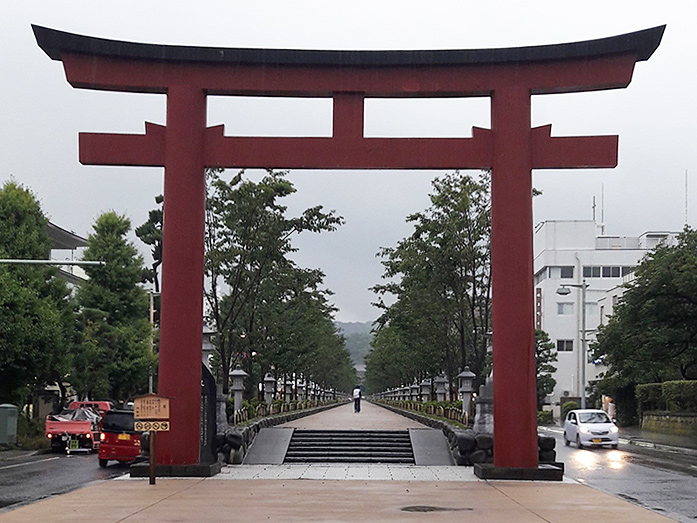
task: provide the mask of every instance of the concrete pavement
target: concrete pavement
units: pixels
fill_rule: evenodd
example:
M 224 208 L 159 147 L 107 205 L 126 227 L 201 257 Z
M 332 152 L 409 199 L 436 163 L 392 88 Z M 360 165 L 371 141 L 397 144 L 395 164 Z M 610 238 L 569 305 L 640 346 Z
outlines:
M 520 482 L 480 480 L 473 475 L 471 467 L 422 467 L 407 465 L 317 465 L 299 465 L 257 466 L 236 465 L 224 467 L 222 473 L 212 478 L 178 479 L 158 479 L 156 486 L 149 485 L 147 479 L 131 479 L 125 476 L 116 480 L 95 483 L 75 491 L 0 514 L 0 523 L 49 521 L 56 522 L 98 521 L 103 522 L 155 522 L 190 521 L 201 523 L 212 521 L 354 522 L 389 521 L 447 522 L 564 523 L 603 521 L 638 523 L 671 521 L 658 514 L 569 480 L 562 482 Z M 361 414 L 353 414 L 351 404 L 291 422 L 304 428 L 385 429 L 408 428 L 419 424 L 374 405 L 364 404 Z

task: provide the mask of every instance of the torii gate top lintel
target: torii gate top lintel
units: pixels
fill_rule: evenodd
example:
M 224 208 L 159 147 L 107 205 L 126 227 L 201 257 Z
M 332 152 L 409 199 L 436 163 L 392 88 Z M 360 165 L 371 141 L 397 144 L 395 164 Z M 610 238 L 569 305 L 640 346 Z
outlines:
M 65 61 L 69 80 L 73 86 L 85 88 L 165 92 L 167 80 L 160 71 L 153 71 L 142 85 L 134 84 L 128 74 L 122 82 L 110 82 L 95 70 L 94 58 L 128 62 L 132 71 L 134 62 L 157 62 L 162 66 L 178 67 L 195 65 L 208 71 L 214 67 L 263 68 L 266 74 L 275 69 L 286 72 L 290 69 L 321 69 L 328 75 L 344 69 L 371 71 L 386 70 L 393 76 L 400 68 L 412 72 L 427 71 L 432 74 L 441 67 L 451 71 L 466 68 L 471 71 L 484 67 L 491 76 L 491 69 L 500 66 L 532 67 L 557 63 L 605 60 L 620 56 L 631 57 L 631 64 L 649 59 L 660 43 L 665 25 L 607 38 L 560 44 L 521 47 L 459 50 L 411 50 L 357 51 L 224 48 L 148 44 L 104 39 L 69 33 L 34 25 L 33 29 L 37 42 L 51 59 Z M 210 76 L 210 85 L 202 85 L 212 94 L 271 94 L 301 96 L 329 96 L 333 93 L 356 89 L 356 85 L 345 86 L 320 84 L 313 88 L 306 86 L 293 88 L 294 80 L 287 77 L 285 93 L 267 76 L 267 86 L 219 85 L 219 80 Z M 470 89 L 458 79 L 458 86 L 451 89 L 449 83 L 432 86 L 426 83 L 414 89 L 402 82 L 399 89 L 391 89 L 377 81 L 356 90 L 372 96 L 406 97 L 486 95 L 492 85 Z M 625 87 L 631 77 L 631 70 L 629 77 L 611 80 L 585 77 L 585 82 L 578 78 L 569 85 L 557 76 L 552 87 L 540 79 L 531 83 L 532 94 L 579 91 Z M 84 78 L 69 66 L 72 61 L 80 62 L 79 57 L 89 57 L 92 62 L 91 78 Z

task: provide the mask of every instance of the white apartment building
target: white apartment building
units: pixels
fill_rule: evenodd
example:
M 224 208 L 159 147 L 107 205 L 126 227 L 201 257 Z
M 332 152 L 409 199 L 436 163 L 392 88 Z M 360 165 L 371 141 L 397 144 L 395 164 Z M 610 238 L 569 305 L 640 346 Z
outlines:
M 585 281 L 585 328 L 587 345 L 594 341 L 596 330 L 602 318 L 606 319 L 622 293 L 621 285 L 646 253 L 661 243 L 674 244 L 678 233 L 670 232 L 648 232 L 636 237 L 605 235 L 604 226 L 592 220 L 582 221 L 547 221 L 535 226 L 534 238 L 535 328 L 546 331 L 557 350 L 556 388 L 549 399 L 554 405 L 563 397 L 580 398 L 582 388 L 582 366 L 585 365 L 585 383 L 593 382 L 605 368 L 597 362 L 592 361 L 589 350 L 584 361 L 582 342 L 582 326 L 583 318 L 581 306 L 582 287 Z M 569 285 L 570 293 L 563 295 L 556 291 L 565 285 Z

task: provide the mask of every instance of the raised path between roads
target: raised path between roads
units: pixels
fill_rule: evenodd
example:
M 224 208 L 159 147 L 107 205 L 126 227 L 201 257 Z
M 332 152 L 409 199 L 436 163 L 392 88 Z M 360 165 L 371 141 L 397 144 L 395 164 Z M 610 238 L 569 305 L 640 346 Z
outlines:
M 95 483 L 74 491 L 0 514 L 0 523 L 50 521 L 54 523 L 83 521 L 116 522 L 193 522 L 200 523 L 225 521 L 342 522 L 377 522 L 560 523 L 599 521 L 642 523 L 672 521 L 663 516 L 573 481 L 539 482 L 485 481 L 475 477 L 470 467 L 431 467 L 404 465 L 245 465 L 224 466 L 222 473 L 212 478 L 180 479 L 158 479 L 156 485 L 149 485 L 147 479 L 131 479 L 125 476 L 116 480 Z M 301 428 L 346 428 L 347 421 L 353 429 L 387 429 L 416 428 L 419 424 L 379 407 L 364 403 L 361 414 L 353 414 L 352 404 L 292 422 Z
M 353 403 L 347 404 L 283 424 L 278 426 L 290 428 L 322 430 L 404 430 L 412 428 L 425 429 L 429 427 L 374 404 L 362 400 L 360 413 L 354 413 Z

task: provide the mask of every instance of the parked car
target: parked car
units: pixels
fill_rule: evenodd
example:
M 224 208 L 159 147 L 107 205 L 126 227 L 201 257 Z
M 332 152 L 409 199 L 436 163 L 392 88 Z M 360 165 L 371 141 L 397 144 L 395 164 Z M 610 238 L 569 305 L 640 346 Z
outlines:
M 140 453 L 141 449 L 141 443 L 140 441 L 141 433 L 134 430 L 134 412 L 131 410 L 110 410 L 106 414 L 104 419 L 100 436 L 99 456 L 99 466 L 103 468 L 107 466 L 109 460 L 113 460 L 121 462 L 133 462 Z
M 582 448 L 585 446 L 600 446 L 609 445 L 613 448 L 618 448 L 618 440 L 619 430 L 614 420 L 610 418 L 606 412 L 602 410 L 590 409 L 578 409 L 569 412 L 564 422 L 564 441 L 567 446 L 573 441 L 577 444 L 578 448 Z

